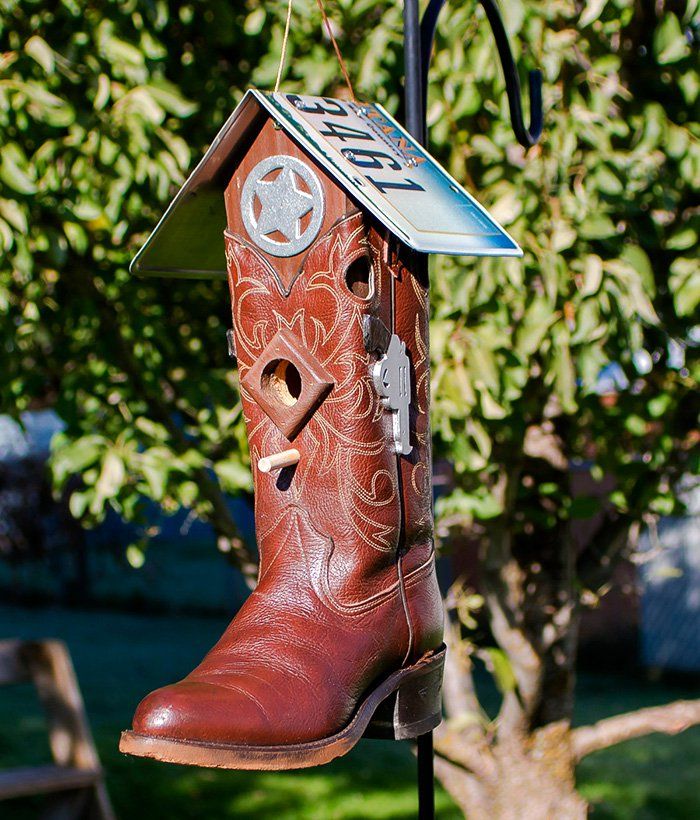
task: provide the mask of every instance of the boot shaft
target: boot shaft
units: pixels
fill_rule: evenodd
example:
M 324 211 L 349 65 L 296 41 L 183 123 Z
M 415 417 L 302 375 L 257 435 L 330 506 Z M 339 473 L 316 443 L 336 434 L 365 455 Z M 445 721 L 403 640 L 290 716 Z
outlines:
M 265 579 L 272 564 L 281 572 L 283 563 L 304 560 L 321 596 L 347 612 L 358 610 L 389 595 L 401 595 L 410 622 L 409 588 L 418 608 L 409 644 L 434 644 L 442 619 L 434 576 L 429 411 L 428 295 L 425 258 L 409 250 L 352 202 L 294 142 L 267 123 L 259 137 L 267 153 L 294 163 L 294 183 L 303 192 L 318 183 L 325 209 L 315 240 L 294 256 L 277 257 L 271 252 L 282 231 L 290 231 L 283 202 L 273 215 L 280 224 L 267 223 L 268 238 L 250 234 L 251 219 L 261 225 L 270 216 L 254 209 L 247 194 L 248 179 L 259 174 L 255 149 L 246 154 L 225 192 L 228 225 L 225 235 L 227 267 L 232 300 L 233 334 L 254 479 L 256 528 L 261 559 L 260 578 Z M 293 451 L 298 462 L 269 473 L 261 469 L 260 460 Z M 410 391 L 402 412 L 388 408 L 398 389 Z M 412 572 L 430 579 L 427 583 L 406 585 Z M 301 216 L 296 231 L 306 233 L 309 223 Z M 301 541 L 302 557 L 291 545 Z
M 401 246 L 393 250 L 360 212 L 342 219 L 311 247 L 287 295 L 266 259 L 240 236 L 227 231 L 225 237 L 241 395 L 248 432 L 256 499 L 265 499 L 255 507 L 258 531 L 263 534 L 289 504 L 301 506 L 347 557 L 355 550 L 370 550 L 393 557 L 399 548 L 406 553 L 415 546 L 432 549 L 427 289 L 404 263 Z M 408 415 L 410 454 L 396 454 L 395 413 L 387 409 L 371 375 L 385 352 L 391 327 L 404 342 L 410 367 L 411 397 Z M 260 471 L 259 460 L 292 449 L 299 453 L 298 463 L 268 474 Z M 367 341 L 373 322 L 383 337 L 375 342 Z

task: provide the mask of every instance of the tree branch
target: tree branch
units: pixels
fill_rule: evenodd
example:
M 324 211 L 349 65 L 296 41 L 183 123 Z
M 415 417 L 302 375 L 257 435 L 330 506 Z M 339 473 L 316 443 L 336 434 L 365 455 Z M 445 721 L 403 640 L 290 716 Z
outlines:
M 446 790 L 465 813 L 469 810 L 469 816 L 475 820 L 484 820 L 489 817 L 489 810 L 490 806 L 487 793 L 483 783 L 475 776 L 437 754 L 434 761 L 435 775 Z
M 95 304 L 102 324 L 108 331 L 113 342 L 115 354 L 121 366 L 148 405 L 150 414 L 165 427 L 169 434 L 173 449 L 177 452 L 184 452 L 193 446 L 193 442 L 187 439 L 174 420 L 175 407 L 155 391 L 145 378 L 139 363 L 134 359 L 132 346 L 124 336 L 115 308 L 96 285 L 90 273 L 86 271 L 83 281 L 89 285 L 89 296 Z M 204 468 L 194 468 L 193 475 L 202 496 L 211 504 L 212 512 L 207 521 L 213 526 L 220 541 L 224 541 L 235 564 L 241 572 L 248 587 L 253 590 L 257 582 L 257 558 L 251 546 L 246 543 L 229 508 L 224 494 L 217 480 Z
M 467 715 L 473 715 L 477 721 L 482 714 L 482 710 L 477 697 L 474 684 L 471 659 L 468 654 L 468 649 L 461 640 L 459 623 L 454 622 L 444 601 L 443 603 L 445 629 L 444 640 L 448 650 L 446 656 L 443 686 L 443 697 L 445 709 L 448 718 L 455 718 Z
M 450 727 L 449 722 L 444 722 L 434 733 L 435 752 L 451 763 L 460 767 L 471 773 L 480 779 L 485 781 L 495 777 L 496 771 L 495 762 L 486 742 L 484 734 L 476 727 L 471 726 L 463 731 L 458 731 Z
M 619 515 L 613 520 L 607 517 L 586 548 L 582 551 L 577 560 L 576 574 L 583 586 L 588 589 L 597 590 L 610 579 L 615 562 L 623 553 L 627 546 L 630 529 L 633 523 L 633 517 L 625 515 Z
M 656 707 L 650 707 L 604 719 L 590 726 L 577 728 L 571 733 L 571 747 L 574 760 L 578 762 L 591 753 L 610 747 L 624 741 L 654 733 L 674 735 L 700 723 L 700 699 L 691 701 L 682 700 Z
M 502 553 L 505 559 L 498 567 L 490 566 L 491 558 L 484 562 L 483 582 L 491 630 L 500 648 L 507 654 L 517 685 L 517 691 L 504 692 L 502 704 L 496 721 L 499 734 L 511 732 L 521 733 L 527 730 L 529 719 L 536 709 L 541 694 L 542 678 L 542 662 L 535 648 L 528 638 L 522 625 L 517 624 L 517 614 L 522 602 L 522 575 L 512 555 Z M 494 535 L 491 545 L 508 538 L 507 534 Z

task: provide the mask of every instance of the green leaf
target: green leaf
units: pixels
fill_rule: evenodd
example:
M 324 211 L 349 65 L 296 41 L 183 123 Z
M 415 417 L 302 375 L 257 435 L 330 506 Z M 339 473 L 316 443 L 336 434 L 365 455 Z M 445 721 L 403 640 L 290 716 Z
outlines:
M 689 54 L 690 50 L 682 30 L 679 19 L 674 13 L 664 10 L 662 20 L 655 30 L 653 42 L 654 51 L 657 61 L 662 65 L 676 62 Z
M 678 257 L 672 264 L 670 270 L 669 289 L 673 295 L 674 304 L 680 317 L 693 317 L 700 303 L 700 262 L 696 259 Z
M 670 406 L 672 399 L 670 395 L 666 393 L 663 393 L 650 399 L 647 404 L 648 411 L 652 418 L 661 418 L 666 413 Z
M 95 110 L 100 111 L 106 106 L 110 98 L 111 90 L 110 78 L 105 74 L 100 74 L 97 79 L 97 87 L 93 103 Z
M 507 414 L 507 410 L 496 401 L 487 389 L 483 388 L 479 390 L 482 414 L 485 419 L 503 419 Z
M 260 6 L 250 13 L 246 18 L 244 22 L 244 30 L 247 35 L 252 36 L 257 36 L 261 32 L 266 19 L 266 11 L 264 7 Z
M 73 222 L 65 222 L 63 225 L 64 232 L 70 245 L 77 253 L 81 255 L 85 253 L 88 247 L 89 241 L 87 233 L 80 224 Z
M 678 505 L 677 499 L 669 495 L 659 495 L 650 502 L 650 510 L 658 515 L 665 516 L 669 516 L 674 513 Z
M 650 295 L 654 295 L 654 275 L 650 259 L 648 255 L 643 248 L 635 244 L 626 244 L 620 256 L 626 262 L 633 268 L 640 278 L 643 288 L 648 291 Z
M 142 67 L 144 63 L 144 57 L 139 48 L 127 42 L 107 33 L 110 27 L 108 23 L 107 27 L 102 27 L 102 36 L 101 40 L 102 50 L 102 56 L 115 66 L 121 66 Z
M 448 516 L 457 515 L 469 518 L 475 517 L 484 520 L 496 518 L 503 513 L 503 508 L 497 498 L 484 487 L 479 487 L 476 491 L 468 493 L 458 487 L 447 495 L 439 498 L 436 503 L 436 514 L 439 519 Z
M 503 509 L 502 505 L 498 500 L 495 495 L 483 489 L 482 489 L 473 494 L 472 499 L 471 508 L 474 516 L 482 520 L 487 520 L 495 518 L 499 516 L 503 513 Z
M 617 175 L 611 169 L 604 165 L 600 165 L 596 171 L 595 176 L 597 187 L 603 192 L 609 195 L 613 196 L 621 194 L 624 191 L 623 184 Z
M 9 251 L 14 245 L 14 235 L 10 225 L 4 220 L 0 218 L 0 244 L 5 251 Z
M 543 340 L 558 317 L 544 296 L 537 295 L 530 302 L 521 323 L 518 327 L 515 334 L 515 349 L 523 358 L 528 358 L 540 349 Z
M 196 482 L 192 481 L 185 481 L 180 484 L 178 488 L 178 498 L 181 504 L 186 508 L 192 508 L 199 494 L 199 488 Z
M 151 461 L 144 460 L 141 465 L 141 472 L 147 484 L 150 497 L 156 501 L 160 501 L 164 498 L 168 481 L 169 473 L 167 463 L 156 464 Z
M 135 427 L 147 436 L 157 442 L 166 442 L 169 438 L 169 434 L 166 428 L 161 423 L 153 421 L 142 416 L 137 418 L 136 418 L 134 423 Z
M 487 464 L 487 460 L 472 446 L 469 438 L 465 435 L 461 436 L 457 436 L 454 442 L 452 450 L 455 469 L 459 472 L 475 472 L 484 468 Z
M 582 295 L 587 296 L 594 295 L 599 289 L 602 282 L 603 274 L 603 263 L 601 257 L 592 253 L 585 257 L 584 270 L 584 279 L 581 291 Z
M 484 658 L 487 667 L 492 674 L 495 682 L 499 690 L 502 694 L 513 692 L 517 687 L 517 682 L 512 665 L 507 655 L 502 649 L 494 647 L 490 647 L 480 651 L 480 657 Z
M 629 508 L 626 496 L 621 490 L 614 490 L 609 495 L 610 503 L 622 512 L 627 512 Z
M 4 85 L 19 92 L 18 96 L 27 96 L 26 111 L 33 119 L 57 127 L 64 127 L 72 124 L 75 118 L 75 112 L 73 107 L 68 101 L 49 92 L 43 85 L 33 81 L 24 82 L 19 80 L 5 81 Z
M 697 247 L 698 241 L 698 232 L 691 226 L 687 226 L 674 232 L 669 238 L 666 243 L 666 247 L 673 250 L 686 250 L 690 248 Z
M 54 71 L 55 65 L 55 59 L 53 51 L 46 41 L 37 35 L 33 35 L 26 43 L 24 47 L 25 52 L 37 62 L 44 70 L 46 74 L 50 74 Z
M 62 483 L 70 477 L 79 475 L 98 461 L 105 447 L 106 441 L 102 436 L 93 435 L 80 438 L 70 444 L 63 444 L 59 442 L 51 457 L 51 465 L 54 478 L 58 483 Z
M 96 496 L 92 506 L 100 506 L 104 500 L 112 498 L 117 495 L 123 484 L 126 476 L 126 472 L 123 459 L 114 451 L 108 451 L 102 463 L 102 468 L 97 482 L 95 486 Z
M 125 554 L 126 558 L 131 567 L 135 569 L 140 569 L 144 566 L 146 559 L 145 552 L 140 544 L 131 544 L 126 547 Z
M 227 491 L 252 491 L 253 486 L 251 473 L 249 468 L 244 465 L 237 459 L 230 459 L 217 462 L 214 466 L 214 470 Z
M 659 319 L 654 309 L 649 295 L 645 290 L 645 279 L 644 272 L 635 267 L 628 259 L 623 258 L 608 260 L 604 263 L 605 270 L 615 278 L 619 285 L 619 300 L 628 315 L 637 315 L 651 325 L 659 324 Z
M 583 11 L 579 19 L 579 24 L 582 28 L 590 24 L 599 18 L 608 2 L 608 0 L 588 0 L 583 7 Z
M 157 103 L 161 107 L 166 111 L 178 117 L 183 118 L 191 116 L 197 109 L 197 104 L 186 99 L 174 85 L 161 80 L 156 84 L 152 84 L 145 86 L 148 92 Z
M 590 240 L 603 239 L 615 235 L 616 231 L 615 226 L 610 217 L 604 214 L 594 212 L 583 220 L 579 227 L 579 233 L 582 238 Z
M 36 192 L 35 176 L 31 171 L 30 167 L 15 145 L 10 144 L 0 147 L 0 179 L 15 192 L 26 195 L 30 195 Z
M 0 199 L 0 215 L 13 227 L 22 233 L 26 233 L 28 229 L 27 217 L 24 210 L 16 200 Z
M 640 416 L 636 414 L 629 414 L 625 420 L 625 427 L 633 436 L 640 437 L 646 435 L 648 428 L 647 422 Z
M 563 412 L 569 414 L 577 412 L 575 370 L 570 348 L 570 340 L 569 333 L 563 323 L 559 323 L 553 333 L 552 363 L 550 371 L 553 383 L 554 391 L 559 400 Z
M 71 495 L 69 501 L 69 508 L 72 516 L 77 519 L 82 518 L 88 506 L 92 492 L 86 492 L 74 491 Z

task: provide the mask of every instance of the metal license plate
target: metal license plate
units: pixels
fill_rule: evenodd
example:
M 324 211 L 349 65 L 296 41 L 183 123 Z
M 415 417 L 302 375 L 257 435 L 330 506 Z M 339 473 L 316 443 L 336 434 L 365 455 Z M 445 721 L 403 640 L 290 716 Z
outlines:
M 424 252 L 466 255 L 521 256 L 522 252 L 518 245 L 475 199 L 460 186 L 380 105 L 282 93 L 268 94 L 253 92 L 258 99 L 283 125 L 354 196 L 411 247 Z

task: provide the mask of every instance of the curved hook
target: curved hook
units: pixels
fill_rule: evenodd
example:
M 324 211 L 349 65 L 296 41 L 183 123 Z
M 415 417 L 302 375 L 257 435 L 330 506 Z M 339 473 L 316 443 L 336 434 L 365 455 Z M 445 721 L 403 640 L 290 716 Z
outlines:
M 521 99 L 521 88 L 516 66 L 500 12 L 495 0 L 479 0 L 483 6 L 493 32 L 504 74 L 509 105 L 512 127 L 518 142 L 527 149 L 538 142 L 543 130 L 542 77 L 540 70 L 534 70 L 529 73 L 530 121 L 529 128 L 524 122 Z M 425 120 L 428 74 L 437 20 L 446 0 L 430 0 L 420 24 L 420 42 L 417 55 L 407 55 L 407 62 L 420 66 L 420 124 L 415 113 L 413 127 L 418 126 L 415 133 L 425 143 L 426 133 Z M 412 44 L 408 27 L 406 47 L 410 49 Z M 407 102 L 407 114 L 417 107 Z M 407 97 L 410 90 L 407 82 Z M 414 5 L 407 0 L 406 5 Z

